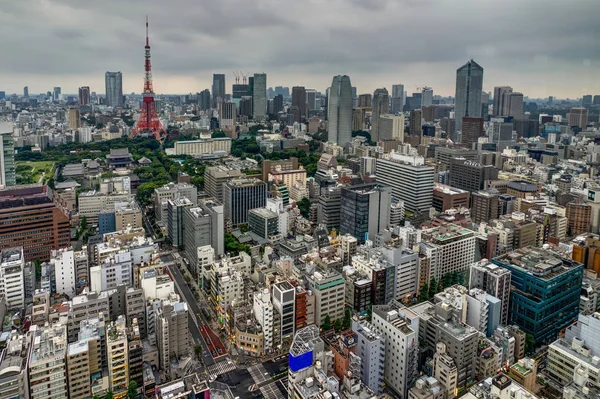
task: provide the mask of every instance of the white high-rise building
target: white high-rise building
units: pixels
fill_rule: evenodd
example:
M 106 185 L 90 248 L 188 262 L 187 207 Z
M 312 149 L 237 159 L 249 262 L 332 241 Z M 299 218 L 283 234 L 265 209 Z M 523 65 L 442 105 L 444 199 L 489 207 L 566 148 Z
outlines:
M 329 92 L 328 101 L 328 141 L 343 146 L 351 141 L 352 137 L 352 89 L 349 76 L 338 75 L 333 78 L 332 84 Z
M 8 309 L 23 309 L 25 304 L 24 269 L 24 256 L 22 247 L 17 247 L 13 248 L 6 248 L 1 251 L 0 256 L 0 296 L 4 298 Z
M 435 278 L 439 282 L 443 277 L 449 273 L 462 273 L 466 271 L 470 265 L 474 262 L 476 241 L 475 232 L 454 224 L 447 225 L 432 228 L 421 231 L 423 240 L 420 244 L 421 251 L 429 260 L 429 279 Z
M 15 151 L 14 151 L 13 128 L 12 122 L 0 122 L 0 186 L 12 186 L 16 185 L 15 164 L 14 157 Z
M 372 307 L 372 323 L 374 327 L 378 329 L 385 338 L 386 346 L 386 351 L 384 376 L 387 386 L 392 389 L 403 399 L 407 398 L 407 391 L 414 383 L 418 376 L 418 348 L 419 344 L 418 331 L 418 326 L 414 329 L 404 317 L 400 315 L 398 303 L 394 301 L 388 305 L 380 305 Z
M 133 283 L 132 268 L 133 264 L 131 254 L 128 250 L 124 252 L 113 254 L 104 260 L 104 262 L 100 265 L 90 268 L 90 285 L 92 291 L 99 292 L 115 288 L 122 283 L 132 287 Z
M 256 73 L 254 74 L 253 103 L 253 119 L 256 121 L 261 121 L 265 119 L 267 110 L 267 77 L 266 73 Z
M 422 92 L 422 107 L 429 106 L 433 105 L 433 89 L 429 87 L 423 87 Z
M 57 251 L 53 251 L 51 262 L 54 262 L 54 267 L 56 287 L 56 292 L 67 295 L 69 298 L 73 298 L 76 294 L 76 277 L 75 266 L 74 251 L 70 250 L 62 249 Z
M 266 287 L 264 290 L 254 293 L 253 298 L 253 312 L 256 319 L 263 329 L 264 337 L 264 348 L 266 352 L 273 348 L 273 316 L 274 310 L 269 291 Z
M 372 325 L 365 321 L 360 322 L 353 319 L 352 324 L 352 329 L 357 335 L 357 350 L 356 354 L 361 357 L 361 380 L 367 386 L 377 395 L 382 393 L 384 382 L 384 371 L 386 348 L 386 341 L 384 336 Z

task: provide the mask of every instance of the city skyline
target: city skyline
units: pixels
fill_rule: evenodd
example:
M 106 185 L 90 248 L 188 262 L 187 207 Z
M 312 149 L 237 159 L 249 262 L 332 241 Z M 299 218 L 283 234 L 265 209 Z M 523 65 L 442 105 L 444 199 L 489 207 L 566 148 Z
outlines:
M 302 86 L 324 91 L 333 75 L 344 74 L 350 76 L 359 93 L 371 93 L 377 88 L 403 83 L 409 95 L 418 87 L 431 86 L 435 94 L 454 95 L 456 69 L 472 58 L 485 69 L 484 91 L 490 92 L 494 86 L 511 86 L 529 98 L 559 97 L 575 98 L 600 92 L 600 84 L 595 77 L 598 71 L 597 28 L 594 22 L 594 1 L 579 0 L 577 13 L 568 12 L 568 3 L 549 6 L 541 1 L 518 3 L 518 13 L 509 5 L 490 13 L 489 6 L 473 1 L 463 1 L 459 10 L 454 2 L 423 2 L 382 0 L 285 3 L 286 13 L 280 13 L 281 1 L 261 0 L 248 5 L 235 0 L 210 3 L 201 8 L 190 8 L 185 0 L 173 5 L 150 0 L 144 9 L 114 1 L 92 4 L 70 1 L 55 5 L 33 6 L 32 0 L 6 4 L 3 9 L 8 17 L 0 29 L 21 32 L 20 46 L 26 43 L 30 51 L 22 52 L 0 67 L 0 90 L 20 94 L 26 84 L 31 94 L 43 93 L 58 85 L 64 93 L 76 93 L 79 86 L 90 86 L 91 91 L 103 93 L 105 71 L 123 71 L 123 93 L 141 92 L 143 81 L 141 57 L 144 32 L 137 23 L 148 13 L 152 24 L 155 86 L 158 94 L 183 94 L 199 92 L 211 87 L 212 73 L 225 73 L 227 83 L 233 82 L 233 69 L 250 73 L 267 72 L 270 86 Z M 398 41 L 398 36 L 382 34 L 400 26 L 404 32 L 419 32 L 418 37 Z M 289 39 L 300 31 L 307 37 L 289 47 Z M 492 25 L 491 19 L 506 22 Z M 304 13 L 312 18 L 296 18 Z

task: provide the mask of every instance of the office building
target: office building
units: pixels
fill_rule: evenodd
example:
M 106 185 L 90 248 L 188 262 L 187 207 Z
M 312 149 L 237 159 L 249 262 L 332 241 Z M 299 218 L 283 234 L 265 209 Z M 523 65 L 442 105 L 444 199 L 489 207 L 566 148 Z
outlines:
M 248 222 L 248 211 L 252 209 L 265 207 L 267 192 L 265 183 L 257 179 L 237 178 L 227 181 L 223 186 L 223 199 L 224 215 L 225 219 L 230 221 L 234 227 Z
M 7 309 L 21 311 L 25 308 L 25 290 L 24 273 L 25 265 L 23 251 L 23 247 L 16 247 L 12 248 L 5 248 L 0 251 L 0 296 L 4 299 Z
M 283 111 L 283 97 L 280 93 L 273 98 L 273 114 L 276 115 L 281 112 Z
M 373 306 L 372 315 L 372 323 L 375 328 L 380 331 L 385 340 L 387 356 L 385 356 L 384 379 L 388 388 L 390 388 L 397 393 L 400 397 L 404 399 L 408 397 L 408 389 L 413 386 L 418 376 L 418 361 L 419 345 L 418 330 L 415 330 L 409 321 L 401 315 L 401 306 L 395 301 L 388 305 L 383 305 Z
M 153 195 L 153 203 L 156 219 L 161 222 L 163 226 L 167 226 L 168 222 L 168 201 L 172 199 L 185 198 L 189 199 L 195 207 L 198 202 L 197 188 L 193 185 L 185 183 L 171 183 L 155 189 Z
M 400 200 L 404 202 L 405 214 L 410 217 L 428 217 L 430 209 L 432 205 L 434 174 L 434 167 L 425 166 L 423 157 L 418 156 L 395 153 L 386 158 L 378 158 L 376 162 L 377 174 L 377 180 L 382 184 L 392 188 L 392 200 Z
M 186 256 L 189 262 L 190 271 L 197 276 L 197 265 L 198 261 L 197 254 L 198 247 L 209 245 L 213 248 L 217 256 L 224 254 L 224 240 L 223 236 L 224 228 L 224 217 L 223 206 L 210 200 L 206 200 L 199 203 L 198 207 L 184 207 L 183 212 L 183 240 Z
M 159 357 L 159 365 L 161 370 L 169 371 L 171 367 L 171 363 L 189 355 L 190 345 L 190 341 L 188 323 L 188 305 L 184 302 L 163 300 L 161 306 L 157 309 L 156 320 L 156 335 Z
M 123 97 L 123 91 L 122 76 L 121 72 L 106 72 L 105 77 L 105 81 L 106 105 L 113 108 L 122 107 L 124 106 Z
M 466 160 L 477 161 L 479 157 L 479 152 L 476 150 L 470 150 L 465 148 L 459 147 L 436 147 L 434 155 L 436 163 L 439 167 L 439 171 L 446 171 L 450 169 L 450 165 L 452 158 L 463 158 Z
M 483 85 L 483 75 L 484 71 L 482 67 L 472 60 L 456 70 L 456 76 L 455 112 L 456 130 L 462 130 L 462 122 L 464 116 L 479 118 L 481 117 L 481 97 Z
M 345 281 L 342 275 L 333 269 L 317 270 L 312 274 L 306 276 L 307 286 L 315 295 L 315 325 L 321 326 L 324 322 L 327 315 L 332 322 L 343 318 L 344 314 Z
M 334 228 L 339 229 L 340 225 L 341 197 L 341 187 L 323 187 L 320 192 L 318 201 L 317 218 L 317 222 L 320 224 L 324 224 L 329 229 Z
M 0 249 L 22 246 L 24 250 L 24 258 L 25 262 L 33 261 L 37 259 L 48 262 L 51 250 L 68 247 L 71 241 L 68 217 L 52 201 L 48 188 L 44 186 L 31 185 L 29 186 L 20 186 L 0 190 L 0 229 Z
M 508 107 L 506 106 L 509 102 L 509 96 L 512 92 L 512 87 L 506 86 L 501 86 L 497 87 L 494 87 L 493 100 L 493 116 L 508 116 Z
M 381 115 L 379 119 L 379 140 L 396 140 L 404 143 L 404 114 L 398 115 L 387 114 L 385 115 Z
M 306 89 L 306 93 L 307 117 L 308 119 L 308 115 L 309 111 L 313 110 L 317 110 L 317 91 L 313 89 Z
M 248 224 L 249 230 L 264 239 L 268 239 L 278 232 L 278 216 L 276 213 L 264 208 L 256 208 L 248 211 Z
M 478 143 L 479 138 L 483 136 L 483 131 L 484 120 L 483 118 L 467 117 L 463 117 L 462 125 L 461 138 L 461 143 L 464 147 L 468 148 L 472 148 L 474 144 Z
M 512 273 L 511 279 L 510 318 L 512 323 L 516 324 L 527 333 L 532 334 L 538 343 L 549 343 L 556 339 L 560 330 L 571 324 L 577 317 L 579 313 L 579 298 L 581 291 L 584 265 L 570 259 L 566 259 L 551 250 L 532 247 L 518 249 L 512 252 L 493 259 L 493 263 L 508 270 Z
M 477 162 L 471 161 L 464 158 L 454 158 L 450 160 L 449 177 L 450 178 L 449 185 L 453 187 L 472 192 L 476 192 L 485 188 L 488 181 L 493 180 L 497 180 L 498 176 L 498 169 L 490 165 L 483 165 Z
M 14 152 L 13 127 L 11 122 L 0 122 L 0 134 L 1 138 L 0 145 L 0 186 L 12 186 L 16 185 L 15 161 L 14 160 L 15 150 Z
M 349 76 L 345 76 L 338 75 L 333 78 L 328 99 L 328 104 L 327 108 L 328 116 L 328 142 L 344 146 L 352 140 L 352 90 Z
M 568 226 L 567 230 L 569 231 L 568 235 L 577 235 L 589 232 L 590 230 L 590 223 L 592 216 L 592 206 L 586 203 L 571 202 L 566 205 L 566 215 L 568 222 Z
M 377 184 L 362 184 L 364 185 L 346 186 L 342 187 L 341 192 L 340 225 L 340 234 L 349 234 L 357 238 L 360 243 L 364 243 L 369 237 L 373 237 L 388 226 L 389 222 L 391 205 L 391 188 Z
M 422 113 L 421 109 L 410 110 L 409 125 L 409 136 L 415 136 L 420 137 L 422 134 Z
M 588 116 L 588 109 L 581 107 L 573 107 L 568 114 L 568 122 L 569 126 L 575 126 L 583 129 L 587 126 Z
M 198 94 L 198 104 L 200 108 L 200 110 L 205 111 L 209 110 L 211 107 L 211 95 L 209 90 L 207 89 L 204 90 Z
M 239 100 L 243 97 L 247 96 L 248 95 L 248 91 L 249 89 L 248 84 L 241 84 L 237 83 L 239 84 L 233 84 L 232 87 L 232 98 L 235 103 L 235 100 Z
M 82 86 L 84 87 L 79 87 L 79 89 L 78 102 L 79 106 L 88 106 L 90 103 L 90 90 L 89 86 Z
M 69 389 L 69 399 L 83 399 L 91 397 L 90 376 L 90 360 L 89 345 L 87 341 L 69 343 L 66 355 L 67 370 L 67 374 Z
M 61 91 L 61 87 L 55 87 L 53 88 L 52 97 L 52 101 L 55 103 L 59 102 L 62 98 Z
M 397 84 L 392 86 L 391 106 L 391 110 L 390 110 L 392 114 L 399 114 L 403 112 L 404 104 L 404 84 Z
M 512 117 L 518 120 L 523 119 L 523 93 L 510 93 L 508 96 L 508 111 L 506 116 Z
M 300 122 L 307 117 L 307 95 L 305 87 L 301 86 L 294 86 L 292 89 L 292 107 L 297 107 L 299 111 L 300 119 L 296 122 Z
M 433 103 L 433 89 L 429 87 L 423 87 L 422 89 L 421 108 L 431 106 Z
M 295 292 L 296 290 L 288 281 L 275 283 L 272 288 L 272 300 L 274 312 L 278 313 L 279 317 L 278 317 L 280 325 L 274 329 L 279 332 L 280 337 L 278 337 L 279 341 L 283 343 L 291 343 L 294 336 L 295 326 Z
M 67 398 L 69 393 L 67 379 L 67 372 L 66 357 L 67 345 L 66 326 L 56 323 L 51 326 L 46 326 L 42 327 L 34 326 L 30 329 L 31 339 L 31 344 L 29 349 L 28 370 L 28 383 L 29 395 L 24 396 L 33 399 L 62 398 Z M 51 385 L 47 381 L 52 381 Z
M 499 195 L 495 192 L 491 191 L 479 191 L 471 193 L 471 218 L 473 222 L 478 224 L 483 222 L 487 222 L 494 219 L 497 219 L 500 215 Z
M 225 74 L 213 74 L 212 93 L 212 108 L 217 109 L 219 103 L 225 101 L 225 94 L 226 90 L 225 79 Z
M 218 105 L 219 124 L 220 130 L 231 126 L 235 126 L 237 115 L 236 108 L 236 104 L 231 102 L 220 102 Z
M 389 114 L 389 96 L 386 88 L 380 88 L 375 90 L 373 97 L 373 109 L 371 119 L 371 139 L 376 142 L 380 140 L 380 119 L 382 115 Z
M 184 229 L 184 209 L 194 207 L 193 203 L 188 198 L 177 198 L 179 199 L 168 200 L 168 216 L 167 220 L 168 236 L 171 242 L 174 247 L 179 247 L 184 245 L 184 237 L 183 233 Z
M 240 170 L 234 169 L 230 169 L 221 165 L 219 166 L 213 166 L 205 168 L 205 190 L 208 195 L 223 203 L 223 186 L 228 181 L 235 178 L 240 178 L 244 175 Z
M 56 285 L 56 292 L 65 295 L 69 298 L 74 298 L 85 285 L 89 284 L 89 271 L 87 251 L 74 251 L 70 249 L 63 248 L 56 251 L 52 251 L 50 263 L 54 264 L 55 279 Z
M 438 184 L 436 184 L 433 189 L 432 205 L 435 210 L 439 212 L 444 212 L 449 209 L 457 209 L 461 207 L 469 208 L 470 192 L 449 186 Z
M 446 225 L 422 230 L 421 254 L 425 255 L 429 260 L 429 275 L 430 279 L 435 278 L 436 281 L 441 281 L 442 277 L 450 273 L 464 273 L 475 260 L 475 245 L 476 243 L 475 232 L 455 224 L 448 224 Z
M 458 380 L 458 371 L 456 363 L 451 356 L 447 353 L 446 344 L 442 342 L 438 342 L 436 345 L 436 350 L 433 356 L 432 363 L 433 368 L 432 372 L 433 376 L 442 386 L 442 392 L 444 392 L 447 398 L 451 398 L 455 397 Z
M 253 107 L 253 119 L 256 121 L 261 121 L 265 120 L 267 108 L 267 95 L 266 91 L 267 85 L 267 77 L 266 73 L 255 73 L 253 81 L 252 101 Z

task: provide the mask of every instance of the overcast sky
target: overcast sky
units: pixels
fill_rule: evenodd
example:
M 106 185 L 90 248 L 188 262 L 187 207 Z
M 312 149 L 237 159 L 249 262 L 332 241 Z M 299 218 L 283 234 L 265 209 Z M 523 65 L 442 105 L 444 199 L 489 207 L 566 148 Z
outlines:
M 104 93 L 104 72 L 121 70 L 123 74 L 124 93 L 141 92 L 143 87 L 144 25 L 145 14 L 149 15 L 155 93 L 188 93 L 210 88 L 213 73 L 225 73 L 228 94 L 234 79 L 232 71 L 267 72 L 267 87 L 300 85 L 322 91 L 330 84 L 333 75 L 347 74 L 360 93 L 373 92 L 375 88 L 403 83 L 409 94 L 418 87 L 432 86 L 435 94 L 454 95 L 455 70 L 471 58 L 484 67 L 484 90 L 491 91 L 494 86 L 508 85 L 530 97 L 580 97 L 584 94 L 600 94 L 600 9 L 597 0 L 251 0 L 0 0 L 0 32 L 2 53 L 0 65 L 0 90 L 22 93 L 23 86 L 28 85 L 30 93 L 44 92 L 61 85 L 63 93 L 75 93 L 79 86 L 89 85 L 92 91 Z

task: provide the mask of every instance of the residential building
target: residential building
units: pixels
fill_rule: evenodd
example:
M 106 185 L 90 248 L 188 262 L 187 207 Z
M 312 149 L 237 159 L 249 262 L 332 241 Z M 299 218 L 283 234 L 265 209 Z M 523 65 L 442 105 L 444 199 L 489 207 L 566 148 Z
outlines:
M 568 122 L 569 126 L 575 126 L 583 129 L 587 126 L 588 116 L 588 110 L 583 107 L 575 107 L 570 110 L 568 117 Z
M 484 222 L 496 219 L 500 216 L 499 211 L 500 213 L 499 195 L 492 190 L 485 191 L 480 191 L 472 192 L 471 197 L 471 218 L 473 222 L 478 224 Z
M 384 385 L 384 372 L 386 353 L 386 339 L 380 331 L 373 325 L 365 321 L 352 320 L 352 329 L 356 334 L 357 345 L 356 348 L 356 353 L 361 359 L 360 377 L 362 382 L 372 390 L 374 394 L 378 395 L 382 393 Z
M 163 300 L 160 307 L 157 309 L 156 322 L 157 329 L 156 332 L 157 345 L 159 350 L 159 361 L 161 370 L 169 371 L 173 360 L 177 361 L 184 357 L 189 356 L 190 348 L 190 341 L 188 325 L 188 305 L 184 302 Z
M 475 242 L 476 244 L 475 232 L 455 224 L 448 224 L 446 225 L 422 230 L 422 241 L 420 244 L 420 252 L 429 259 L 429 276 L 439 282 L 441 278 L 449 273 L 464 273 L 475 260 Z
M 510 366 L 508 376 L 512 378 L 516 382 L 522 386 L 527 390 L 531 392 L 536 392 L 537 378 L 537 363 L 534 359 L 528 358 L 524 358 Z
M 273 318 L 274 310 L 269 290 L 266 288 L 261 291 L 258 291 L 253 294 L 253 312 L 257 321 L 261 326 L 264 333 L 264 341 L 263 346 L 265 351 L 267 352 L 273 349 L 273 332 L 274 322 Z
M 573 236 L 589 232 L 592 218 L 592 206 L 586 203 L 580 202 L 569 202 L 566 207 L 566 215 L 568 223 L 568 231 L 567 235 Z
M 49 262 L 54 263 L 54 267 L 56 286 L 56 292 L 65 295 L 70 298 L 72 298 L 79 294 L 85 285 L 89 284 L 89 271 L 87 251 L 74 251 L 71 249 L 64 248 L 57 251 L 52 251 L 52 258 Z
M 128 348 L 128 341 L 126 331 L 126 324 L 124 316 L 119 316 L 116 321 L 110 323 L 106 328 L 106 347 L 108 367 L 109 386 L 111 391 L 115 397 L 119 397 L 127 392 L 129 381 Z
M 499 299 L 501 303 L 500 324 L 504 326 L 508 325 L 509 307 L 511 279 L 511 272 L 508 270 L 491 263 L 485 259 L 470 266 L 469 288 L 478 288 Z
M 21 311 L 25 309 L 25 289 L 24 274 L 25 264 L 24 260 L 23 247 L 17 247 L 13 248 L 5 248 L 0 251 L 0 297 L 2 297 L 7 309 Z
M 90 367 L 90 360 L 89 345 L 87 341 L 82 341 L 69 344 L 66 355 L 67 370 L 67 374 L 69 390 L 69 399 L 82 399 L 89 398 L 91 395 L 90 376 L 91 378 Z
M 89 86 L 82 86 L 84 87 L 79 87 L 79 98 L 78 96 L 79 101 L 79 103 L 78 101 L 79 106 L 88 106 L 90 102 L 90 90 Z
M 187 198 L 183 197 L 183 198 L 172 199 L 168 200 L 168 215 L 167 220 L 168 236 L 171 242 L 174 247 L 179 247 L 184 245 L 184 212 L 185 208 L 191 208 L 195 205 Z
M 438 342 L 436 345 L 436 350 L 433 356 L 432 368 L 434 378 L 439 381 L 447 398 L 452 398 L 456 396 L 456 393 L 458 381 L 458 371 L 456 363 L 451 356 L 447 353 L 446 344 L 442 342 Z
M 379 140 L 397 140 L 404 143 L 404 114 L 397 115 L 389 114 L 385 114 L 380 116 L 379 123 Z
M 512 323 L 516 324 L 527 333 L 532 334 L 538 343 L 548 343 L 556 339 L 560 330 L 571 324 L 577 317 L 579 313 L 579 302 L 584 268 L 583 264 L 565 258 L 552 250 L 532 247 L 526 247 L 493 259 L 492 263 L 511 271 L 510 319 Z
M 90 287 L 92 291 L 99 292 L 115 288 L 119 285 L 124 284 L 128 286 L 133 286 L 133 265 L 131 252 L 127 251 L 123 251 L 118 253 L 114 253 L 107 257 L 101 264 L 90 268 Z
M 236 104 L 231 102 L 221 102 L 218 104 L 219 126 L 222 130 L 227 127 L 234 127 L 236 122 L 237 115 L 236 108 Z
M 206 200 L 201 202 L 199 207 L 185 207 L 183 214 L 183 240 L 186 256 L 189 262 L 192 273 L 196 275 L 197 253 L 198 248 L 209 244 L 214 250 L 218 257 L 224 253 L 224 240 L 223 236 L 224 228 L 224 223 L 223 206 L 215 203 L 210 200 Z
M 464 116 L 479 118 L 481 117 L 481 98 L 483 83 L 483 68 L 471 59 L 468 63 L 457 69 L 456 76 L 455 111 L 456 130 L 461 130 Z
M 67 341 L 67 327 L 59 323 L 52 324 L 54 325 L 44 327 L 32 326 L 29 332 L 31 338 L 31 344 L 29 349 L 28 370 L 28 383 L 29 395 L 24 396 L 32 399 L 59 398 L 67 398 L 69 393 L 67 379 L 67 367 L 66 363 Z M 52 384 L 47 383 L 52 380 Z
M 28 364 L 28 352 L 30 345 L 30 337 L 24 335 L 18 334 L 16 330 L 10 332 L 5 348 L 0 352 L 0 399 L 24 399 L 29 397 Z

